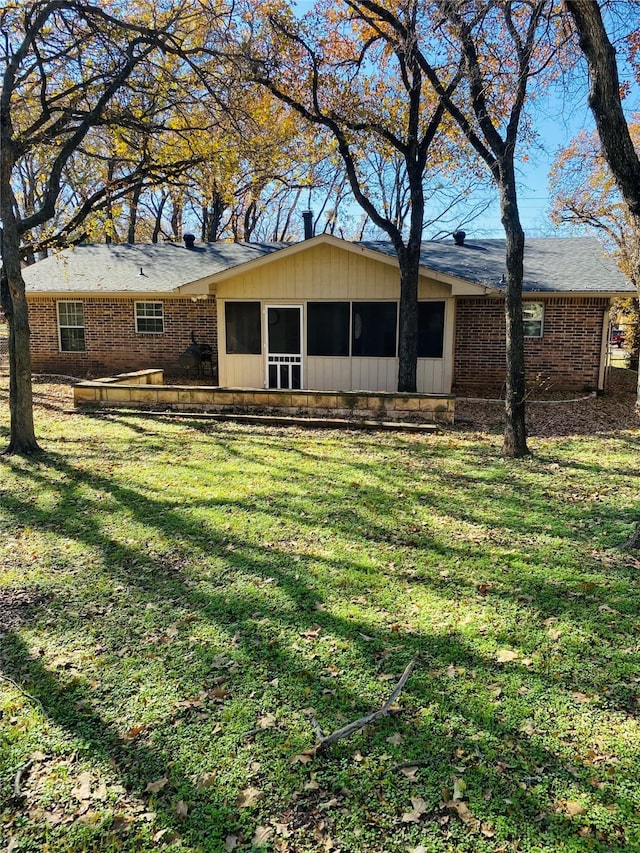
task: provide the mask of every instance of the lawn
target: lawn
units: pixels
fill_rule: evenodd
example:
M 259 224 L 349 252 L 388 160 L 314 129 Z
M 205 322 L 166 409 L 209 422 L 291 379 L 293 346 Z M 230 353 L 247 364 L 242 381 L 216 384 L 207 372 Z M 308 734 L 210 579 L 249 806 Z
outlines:
M 617 547 L 629 535 L 640 508 L 638 496 L 639 429 L 531 438 L 532 457 L 520 462 L 500 459 L 500 435 L 459 428 L 431 435 L 281 429 L 122 414 L 99 417 L 63 413 L 71 394 L 61 401 L 38 392 L 38 434 L 48 453 L 37 459 L 4 458 L 0 462 L 0 836 L 9 851 L 323 851 L 349 853 L 640 850 L 639 593 L 637 559 Z M 327 733 L 382 707 L 409 663 L 416 663 L 390 714 L 314 755 L 318 725 Z M 6 404 L 0 424 L 6 436 Z

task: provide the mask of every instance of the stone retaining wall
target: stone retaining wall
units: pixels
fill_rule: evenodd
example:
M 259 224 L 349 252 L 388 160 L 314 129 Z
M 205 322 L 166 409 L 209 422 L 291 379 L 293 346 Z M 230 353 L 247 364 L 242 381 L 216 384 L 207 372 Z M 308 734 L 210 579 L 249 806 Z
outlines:
M 454 395 L 430 395 L 367 391 L 335 392 L 302 390 L 282 391 L 267 389 L 244 389 L 207 386 L 163 385 L 163 370 L 144 370 L 98 380 L 80 382 L 74 386 L 74 403 L 76 407 L 90 406 L 105 407 L 157 408 L 162 410 L 224 412 L 239 414 L 273 414 L 304 417 L 334 417 L 358 420 L 400 421 L 415 421 L 450 424 L 454 422 L 455 400 Z

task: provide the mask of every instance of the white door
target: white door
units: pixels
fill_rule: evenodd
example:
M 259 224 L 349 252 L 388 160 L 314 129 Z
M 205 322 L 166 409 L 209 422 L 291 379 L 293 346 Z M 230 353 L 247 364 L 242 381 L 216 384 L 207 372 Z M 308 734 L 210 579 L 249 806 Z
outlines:
M 266 383 L 268 388 L 279 389 L 301 389 L 303 385 L 302 340 L 302 306 L 266 306 L 267 346 Z

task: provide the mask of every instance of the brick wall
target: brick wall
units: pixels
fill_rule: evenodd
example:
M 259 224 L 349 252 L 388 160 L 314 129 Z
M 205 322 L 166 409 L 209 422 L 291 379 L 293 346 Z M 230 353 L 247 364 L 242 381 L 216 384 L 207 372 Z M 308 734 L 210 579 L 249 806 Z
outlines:
M 99 376 L 153 367 L 162 368 L 167 375 L 178 375 L 185 372 L 180 366 L 178 359 L 190 343 L 192 329 L 198 342 L 207 342 L 217 351 L 217 326 L 215 298 L 200 300 L 150 297 L 134 298 L 105 297 L 77 298 L 83 303 L 86 353 L 59 352 L 56 298 L 29 296 L 29 309 L 32 365 L 34 372 L 56 373 L 78 377 Z M 164 311 L 164 334 L 143 334 L 135 332 L 135 301 L 162 302 Z
M 597 390 L 604 317 L 610 302 L 604 297 L 531 299 L 545 303 L 543 337 L 539 339 L 525 338 L 525 358 L 528 384 L 539 385 L 551 390 Z M 454 391 L 460 393 L 502 388 L 505 377 L 505 324 L 503 299 L 485 299 L 465 298 L 457 300 L 454 378 Z

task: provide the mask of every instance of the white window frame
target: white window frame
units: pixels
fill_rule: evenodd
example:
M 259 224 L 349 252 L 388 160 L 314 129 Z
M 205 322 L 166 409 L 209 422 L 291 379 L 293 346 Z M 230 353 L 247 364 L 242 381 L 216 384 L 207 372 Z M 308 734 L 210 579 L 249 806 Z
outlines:
M 84 303 L 80 300 L 59 300 L 56 304 L 57 327 L 59 348 L 59 352 L 74 353 L 86 352 L 86 330 L 84 316 Z M 83 333 L 83 349 L 67 349 L 63 348 L 62 333 L 62 329 L 82 329 Z M 69 306 L 67 305 L 80 306 L 82 317 L 82 324 L 72 324 L 67 322 L 63 323 L 61 318 L 60 309 L 62 305 Z
M 134 309 L 135 329 L 137 334 L 164 334 L 165 330 L 164 313 L 164 306 L 162 301 L 152 300 L 137 300 L 134 305 Z M 159 320 L 161 321 L 162 327 L 160 330 L 154 330 L 140 329 L 139 324 L 139 320 Z M 139 312 L 139 306 L 160 306 L 160 314 L 150 313 L 150 314 Z
M 545 302 L 541 301 L 524 300 L 522 307 L 523 323 L 539 323 L 539 333 L 529 334 L 525 331 L 524 336 L 525 338 L 534 339 L 540 339 L 543 337 L 544 327 Z M 534 306 L 539 307 L 539 316 L 527 317 L 526 312 L 527 308 Z

